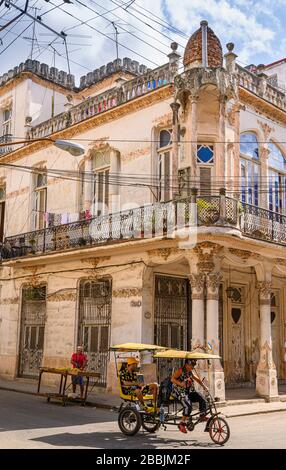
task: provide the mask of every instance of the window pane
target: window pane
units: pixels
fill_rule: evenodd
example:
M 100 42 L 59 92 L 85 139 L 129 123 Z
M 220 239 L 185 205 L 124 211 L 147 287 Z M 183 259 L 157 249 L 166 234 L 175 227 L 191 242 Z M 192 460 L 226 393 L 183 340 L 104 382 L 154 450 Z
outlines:
M 107 352 L 109 347 L 109 343 L 108 338 L 109 340 L 108 336 L 109 330 L 108 326 L 103 326 L 100 331 L 101 335 L 100 340 L 100 352 Z
M 200 193 L 203 195 L 210 195 L 211 191 L 211 168 L 208 168 L 200 167 Z
M 284 157 L 282 153 L 278 147 L 273 143 L 268 143 L 268 148 L 270 152 L 268 159 L 268 162 L 269 166 L 279 170 L 286 171 L 286 162 Z
M 39 350 L 43 350 L 44 344 L 44 327 L 39 327 L 38 338 L 38 348 Z
M 211 144 L 210 146 L 206 145 L 197 145 L 197 159 L 198 163 L 213 163 L 213 155 L 214 157 L 213 151 L 213 147 Z
M 90 352 L 97 352 L 98 350 L 98 327 L 90 327 Z
M 255 134 L 253 133 L 242 133 L 240 137 L 240 151 L 242 154 L 250 156 L 252 158 L 258 159 L 259 157 L 258 142 Z
M 171 136 L 170 132 L 166 130 L 162 130 L 161 132 L 160 130 L 160 148 L 170 145 L 171 141 Z
M 242 202 L 246 203 L 246 163 L 243 159 L 241 162 L 241 188 Z
M 179 325 L 171 325 L 171 348 L 179 348 L 180 346 L 179 329 Z
M 170 198 L 170 158 L 170 154 L 171 153 L 168 152 L 164 153 L 164 175 L 165 197 L 165 201 L 168 201 Z
M 31 327 L 31 332 L 30 345 L 30 349 L 36 349 L 36 341 L 37 331 L 37 327 Z
M 168 325 L 166 324 L 162 324 L 161 327 L 161 340 L 160 345 L 166 347 L 170 347 L 168 340 Z M 160 328 L 159 326 L 159 330 L 160 332 Z

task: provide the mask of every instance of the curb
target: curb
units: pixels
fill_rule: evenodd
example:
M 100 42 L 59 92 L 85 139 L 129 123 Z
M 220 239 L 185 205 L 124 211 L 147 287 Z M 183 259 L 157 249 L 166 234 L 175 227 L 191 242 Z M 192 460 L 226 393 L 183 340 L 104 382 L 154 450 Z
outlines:
M 241 413 L 242 414 L 232 414 L 234 415 L 228 414 L 224 414 L 226 418 L 233 418 L 247 416 L 255 415 L 260 414 L 269 414 L 277 412 L 286 412 L 286 408 L 279 408 L 281 409 L 265 410 L 257 411 Z
M 224 409 L 226 412 L 227 405 L 218 410 L 227 418 L 232 418 L 262 414 L 268 414 L 276 412 L 286 412 L 286 408 L 282 408 L 266 410 L 252 411 L 243 413 L 234 414 L 230 414 L 224 413 Z M 116 412 L 119 410 L 119 406 L 115 405 L 110 405 L 94 402 L 86 401 L 85 406 L 88 406 L 101 409 L 105 409 Z M 10 391 L 13 392 L 30 395 L 41 397 L 46 397 L 46 393 L 40 393 L 7 387 L 0 386 L 0 390 Z M 241 406 L 240 404 L 236 406 Z

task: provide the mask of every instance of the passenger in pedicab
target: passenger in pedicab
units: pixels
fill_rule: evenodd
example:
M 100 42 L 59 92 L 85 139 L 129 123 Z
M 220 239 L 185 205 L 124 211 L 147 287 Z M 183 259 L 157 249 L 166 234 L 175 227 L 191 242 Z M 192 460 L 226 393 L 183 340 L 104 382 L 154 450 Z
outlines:
M 139 377 L 137 372 L 139 363 L 135 357 L 127 357 L 127 365 L 122 365 L 119 374 L 120 379 L 123 393 L 137 398 L 139 401 L 143 410 L 149 412 L 155 411 L 156 407 L 158 392 L 158 383 L 145 384 L 139 380 Z M 144 401 L 144 395 L 152 395 L 154 404 L 154 410 L 146 405 Z
M 183 413 L 182 420 L 178 426 L 179 430 L 184 433 L 187 433 L 186 425 L 189 417 L 192 411 L 192 402 L 199 402 L 200 421 L 207 421 L 206 415 L 207 403 L 203 396 L 195 390 L 194 382 L 197 382 L 203 389 L 207 391 L 207 389 L 200 378 L 195 374 L 194 368 L 197 362 L 195 359 L 185 359 L 184 366 L 176 370 L 173 374 L 171 380 L 173 384 L 173 388 L 172 395 L 180 401 L 183 407 Z

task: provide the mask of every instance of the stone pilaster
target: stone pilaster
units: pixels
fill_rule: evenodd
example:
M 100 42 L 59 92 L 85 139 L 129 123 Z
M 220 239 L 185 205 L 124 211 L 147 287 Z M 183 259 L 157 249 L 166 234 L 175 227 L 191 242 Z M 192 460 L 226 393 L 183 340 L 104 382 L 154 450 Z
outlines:
M 179 161 L 178 163 L 179 155 L 179 124 L 178 113 L 180 106 L 181 105 L 177 102 L 173 102 L 170 106 L 171 106 L 173 112 L 172 131 L 172 142 L 173 140 L 172 149 L 172 177 L 173 185 L 175 188 L 178 184 L 178 173 Z
M 275 365 L 273 361 L 272 350 L 271 325 L 271 306 L 270 302 L 271 286 L 271 282 L 267 281 L 261 281 L 263 282 L 258 282 L 257 287 L 259 291 L 260 317 L 260 357 L 256 373 L 256 390 L 257 394 L 264 397 L 270 401 L 277 399 L 278 395 L 277 373 Z
M 204 347 L 204 297 L 205 277 L 205 273 L 190 274 L 190 280 L 192 296 L 192 349 Z
M 207 344 L 211 346 L 214 354 L 219 354 L 219 287 L 221 280 L 221 274 L 216 271 L 206 274 L 206 287 L 207 299 L 206 314 L 207 318 L 206 333 Z M 219 359 L 211 361 L 211 365 L 209 374 L 210 388 L 213 395 L 223 401 L 225 398 L 225 391 L 224 372 Z

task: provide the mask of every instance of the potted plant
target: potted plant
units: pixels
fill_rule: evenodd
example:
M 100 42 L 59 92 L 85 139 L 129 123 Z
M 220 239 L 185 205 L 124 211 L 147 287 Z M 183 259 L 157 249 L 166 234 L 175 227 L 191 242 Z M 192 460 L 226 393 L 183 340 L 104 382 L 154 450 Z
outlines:
M 217 207 L 215 205 L 208 201 L 204 199 L 199 198 L 198 200 L 197 198 L 197 211 L 198 217 L 202 222 L 209 223 L 215 222 L 219 217 L 219 211 Z

